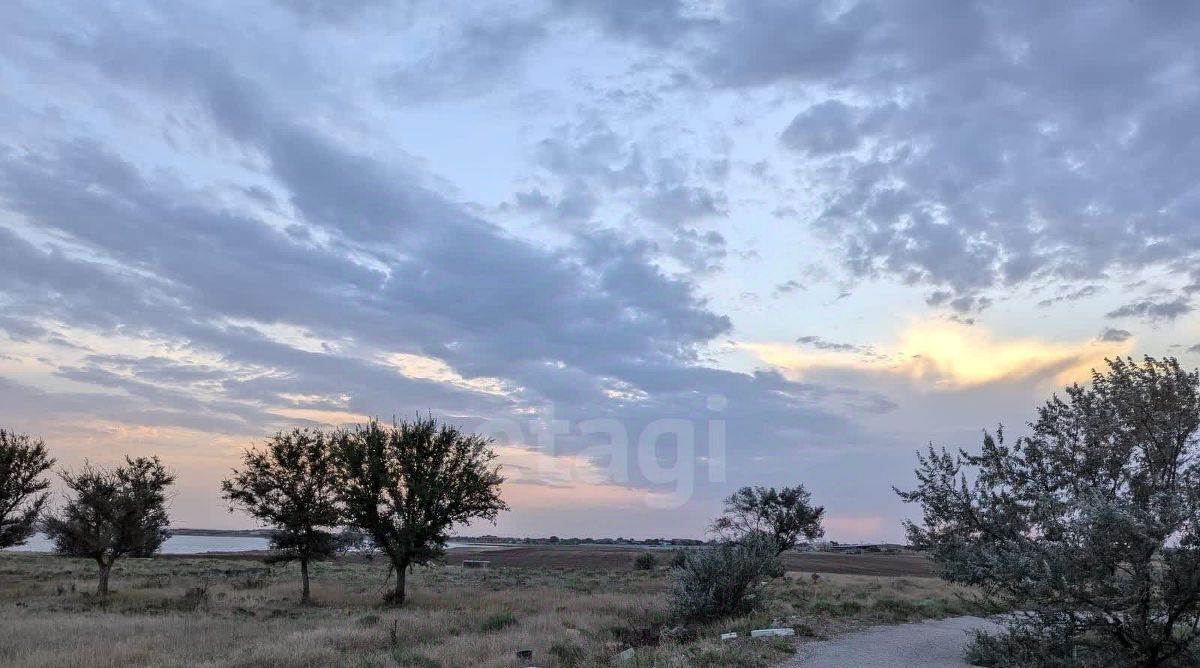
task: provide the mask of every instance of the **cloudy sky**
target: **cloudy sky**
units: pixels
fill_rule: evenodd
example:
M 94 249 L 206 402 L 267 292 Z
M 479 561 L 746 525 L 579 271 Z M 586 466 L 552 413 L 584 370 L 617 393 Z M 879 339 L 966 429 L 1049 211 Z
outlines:
M 1189 367 L 1200 363 L 1200 133 L 1200 4 L 1170 0 L 1088 2 L 599 0 L 463 3 L 391 0 L 247 0 L 185 3 L 18 0 L 0 8 L 0 424 L 43 437 L 64 466 L 156 453 L 181 474 L 172 512 L 178 526 L 251 527 L 220 504 L 216 486 L 245 446 L 280 428 L 427 412 L 494 435 L 510 478 L 504 492 L 513 509 L 490 531 L 519 535 L 699 536 L 723 495 L 744 484 L 806 484 L 827 508 L 829 537 L 846 540 L 898 539 L 907 513 L 889 488 L 908 485 L 918 447 L 977 445 L 981 430 L 1002 422 L 1018 433 L 1039 402 L 1110 355 L 1177 355 Z

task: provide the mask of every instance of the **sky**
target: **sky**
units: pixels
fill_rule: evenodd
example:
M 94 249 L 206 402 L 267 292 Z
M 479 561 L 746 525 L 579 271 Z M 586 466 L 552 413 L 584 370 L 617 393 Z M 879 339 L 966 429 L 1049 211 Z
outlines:
M 171 511 L 176 526 L 245 528 L 253 521 L 224 507 L 217 488 L 244 450 L 277 430 L 430 414 L 495 438 L 511 512 L 463 532 L 543 536 L 699 537 L 727 494 L 744 485 L 805 485 L 825 508 L 827 537 L 845 541 L 901 540 L 901 519 L 918 514 L 892 492 L 911 485 L 918 449 L 972 447 L 1000 423 L 1018 436 L 1041 402 L 1115 355 L 1173 355 L 1190 368 L 1200 363 L 1200 133 L 1200 3 L 887 0 L 792 1 L 580 0 L 468 3 L 391 0 L 257 0 L 178 2 L 16 0 L 0 6 L 0 426 L 42 437 L 62 468 L 155 454 L 179 474 Z

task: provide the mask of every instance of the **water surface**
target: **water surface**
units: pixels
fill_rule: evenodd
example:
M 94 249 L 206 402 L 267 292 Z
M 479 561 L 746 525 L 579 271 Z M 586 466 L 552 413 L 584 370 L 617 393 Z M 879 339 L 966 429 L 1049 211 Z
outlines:
M 268 538 L 247 536 L 211 536 L 173 535 L 166 540 L 160 551 L 165 554 L 198 554 L 208 552 L 236 552 L 266 550 L 269 546 Z M 9 551 L 32 552 L 53 552 L 53 542 L 45 535 L 39 533 L 30 538 L 24 545 L 8 548 Z
M 198 554 L 210 552 L 231 552 L 260 551 L 269 549 L 269 539 L 263 537 L 241 536 L 177 535 L 173 535 L 167 539 L 159 552 L 165 554 Z M 53 543 L 45 534 L 37 533 L 23 545 L 5 549 L 7 551 L 30 552 L 53 552 Z M 466 547 L 464 543 L 447 543 L 447 549 Z

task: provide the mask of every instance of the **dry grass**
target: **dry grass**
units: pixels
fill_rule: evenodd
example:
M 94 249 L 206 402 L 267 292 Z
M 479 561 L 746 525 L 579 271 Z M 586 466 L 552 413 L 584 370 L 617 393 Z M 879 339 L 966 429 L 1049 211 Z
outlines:
M 953 616 L 994 612 L 969 589 L 930 578 L 821 574 L 816 581 L 805 573 L 788 573 L 787 577 L 772 583 L 772 607 L 778 616 L 801 632 L 817 637 L 826 637 L 848 630 L 876 624 L 890 624 Z
M 196 558 L 119 561 L 113 576 L 114 593 L 102 600 L 93 596 L 95 565 L 48 555 L 0 553 L 0 665 L 16 668 L 117 667 L 291 668 L 308 667 L 366 668 L 517 667 L 516 649 L 534 649 L 535 664 L 545 668 L 612 665 L 612 656 L 626 646 L 638 646 L 636 666 L 733 666 L 760 668 L 779 660 L 792 650 L 790 643 L 775 641 L 720 642 L 713 639 L 723 630 L 748 630 L 775 622 L 791 624 L 808 633 L 825 633 L 848 620 L 879 621 L 952 614 L 952 592 L 935 580 L 825 576 L 817 583 L 795 575 L 772 583 L 772 607 L 765 613 L 697 630 L 673 630 L 665 625 L 665 571 L 594 571 L 534 568 L 461 569 L 451 566 L 419 570 L 410 577 L 410 600 L 402 610 L 380 606 L 380 595 L 386 569 L 381 563 L 326 563 L 314 567 L 314 607 L 298 606 L 298 576 L 294 567 L 265 567 L 260 562 Z

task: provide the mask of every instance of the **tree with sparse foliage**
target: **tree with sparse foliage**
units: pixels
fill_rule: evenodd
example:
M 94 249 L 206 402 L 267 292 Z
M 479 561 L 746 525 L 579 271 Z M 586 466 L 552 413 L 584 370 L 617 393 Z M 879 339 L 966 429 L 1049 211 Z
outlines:
M 493 521 L 508 506 L 500 499 L 500 488 L 503 481 L 490 440 L 478 435 L 468 434 L 451 425 L 440 424 L 432 416 L 382 425 L 376 421 L 336 433 L 332 442 L 340 480 L 340 496 L 348 522 L 369 535 L 376 547 L 390 558 L 397 580 L 388 600 L 397 605 L 404 603 L 406 574 L 411 565 L 426 563 L 443 556 L 450 527 L 477 519 Z
M 811 494 L 801 485 L 779 489 L 747 486 L 736 491 L 724 501 L 724 513 L 713 522 L 709 530 L 728 541 L 740 541 L 749 536 L 764 534 L 770 537 L 778 555 L 794 547 L 802 539 L 813 540 L 824 535 L 822 523 L 825 508 L 811 504 Z
M 54 460 L 48 457 L 44 443 L 29 436 L 0 429 L 0 549 L 23 544 L 35 530 L 40 513 L 47 499 L 49 482 L 43 475 L 54 465 Z
M 97 594 L 108 594 L 111 569 L 116 560 L 125 555 L 150 555 L 157 551 L 168 536 L 167 489 L 175 480 L 175 475 L 166 469 L 157 458 L 126 458 L 124 465 L 109 469 L 86 463 L 78 473 L 66 471 L 59 475 L 72 496 L 61 510 L 45 519 L 43 529 L 55 543 L 56 551 L 62 555 L 93 559 L 99 566 Z
M 1006 632 L 978 637 L 971 651 L 974 658 L 995 666 L 1127 667 L 1200 666 L 1200 460 L 1200 374 L 1183 370 L 1175 359 L 1146 358 L 1140 364 L 1130 359 L 1107 360 L 1107 371 L 1093 373 L 1091 387 L 1073 385 L 1041 407 L 1028 435 L 1008 444 L 1002 429 L 984 436 L 981 453 L 934 451 L 919 457 L 917 489 L 899 494 L 906 501 L 922 505 L 923 521 L 906 523 L 912 546 L 928 552 L 948 581 L 974 586 L 1018 613 L 1006 618 Z
M 302 581 L 301 603 L 307 604 L 311 601 L 309 567 L 312 561 L 332 557 L 337 550 L 337 537 L 333 532 L 340 523 L 341 514 L 337 500 L 338 481 L 327 436 L 319 430 L 296 429 L 290 432 L 279 432 L 269 439 L 263 449 L 248 448 L 243 455 L 243 467 L 221 483 L 222 496 L 230 505 L 230 511 L 239 508 L 273 528 L 271 561 L 281 562 L 294 560 L 299 562 Z

